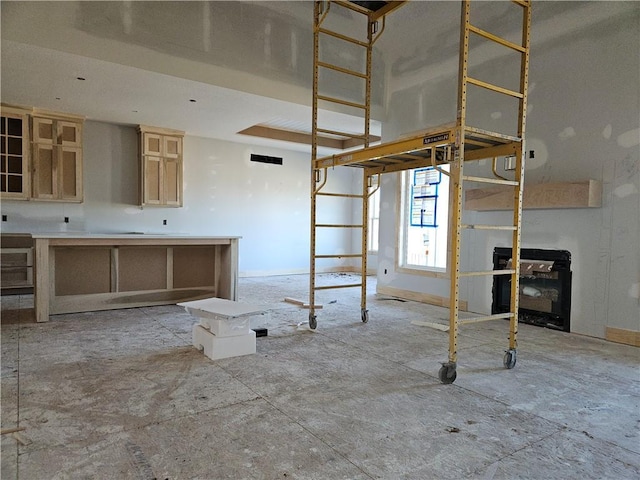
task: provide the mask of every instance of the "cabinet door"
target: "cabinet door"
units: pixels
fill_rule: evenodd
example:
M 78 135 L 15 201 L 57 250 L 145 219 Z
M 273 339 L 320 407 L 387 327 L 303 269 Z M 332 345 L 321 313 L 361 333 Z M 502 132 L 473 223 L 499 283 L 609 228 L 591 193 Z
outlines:
M 182 153 L 182 138 L 173 136 L 163 136 L 164 158 L 177 158 L 181 157 Z
M 172 206 L 182 206 L 182 167 L 181 169 L 182 162 L 180 158 L 172 159 L 174 158 L 167 158 L 164 160 L 165 164 L 164 187 L 164 204 Z
M 33 142 L 41 144 L 53 144 L 57 143 L 57 134 L 55 120 L 46 118 L 32 117 Z
M 163 201 L 163 183 L 164 171 L 162 157 L 144 156 L 144 167 L 143 200 L 144 204 L 155 205 L 161 205 Z
M 83 201 L 82 151 L 81 148 L 65 147 L 57 147 L 59 171 L 59 199 L 67 201 Z
M 36 199 L 58 199 L 58 177 L 57 156 L 55 151 L 56 147 L 48 144 L 33 144 L 33 197 Z
M 180 131 L 140 126 L 138 130 L 139 134 L 140 162 L 140 205 L 181 207 L 183 202 L 182 172 L 183 166 L 182 150 L 183 138 Z
M 143 155 L 162 156 L 162 151 L 163 145 L 162 136 L 158 134 L 144 133 L 143 136 Z
M 74 122 L 58 120 L 56 127 L 57 135 L 56 144 L 68 147 L 81 147 L 82 145 L 81 138 L 82 140 L 82 128 L 81 124 Z
M 3 113 L 0 122 L 0 143 L 1 147 L 0 160 L 0 194 L 2 198 L 15 199 L 27 199 L 29 195 L 29 164 L 28 121 L 26 115 Z

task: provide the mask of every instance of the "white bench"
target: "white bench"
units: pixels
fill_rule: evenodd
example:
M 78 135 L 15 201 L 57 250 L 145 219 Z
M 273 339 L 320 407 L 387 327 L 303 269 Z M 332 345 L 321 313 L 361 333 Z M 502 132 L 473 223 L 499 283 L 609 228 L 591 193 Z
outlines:
M 267 313 L 263 307 L 219 298 L 209 298 L 207 299 L 177 303 L 182 306 L 192 315 L 199 318 L 199 323 L 194 325 L 192 332 L 193 345 L 204 353 L 208 357 L 213 360 L 237 356 L 252 354 L 256 353 L 256 333 L 251 328 L 251 320 Z

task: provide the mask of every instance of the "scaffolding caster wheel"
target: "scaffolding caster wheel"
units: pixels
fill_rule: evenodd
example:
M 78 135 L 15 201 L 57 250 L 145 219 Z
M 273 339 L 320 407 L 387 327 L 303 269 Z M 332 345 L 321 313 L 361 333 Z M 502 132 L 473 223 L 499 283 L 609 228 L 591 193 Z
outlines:
M 367 323 L 369 319 L 368 312 L 368 310 L 364 309 L 362 309 L 361 312 L 361 319 L 363 323 Z
M 309 327 L 314 330 L 317 328 L 317 317 L 314 315 L 310 314 L 309 317 Z
M 515 367 L 516 363 L 516 352 L 515 348 L 510 350 L 506 351 L 503 360 L 504 367 L 507 369 L 511 369 Z
M 438 376 L 440 380 L 443 384 L 450 384 L 454 382 L 456 378 L 456 362 L 449 362 L 447 363 L 443 363 L 439 371 Z

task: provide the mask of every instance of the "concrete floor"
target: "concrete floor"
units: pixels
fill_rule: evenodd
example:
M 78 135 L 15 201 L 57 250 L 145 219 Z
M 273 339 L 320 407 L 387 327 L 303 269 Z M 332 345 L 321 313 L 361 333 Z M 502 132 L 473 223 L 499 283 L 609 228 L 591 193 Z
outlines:
M 360 322 L 358 289 L 320 291 L 317 332 L 297 323 L 307 321 L 307 311 L 282 301 L 285 296 L 306 300 L 307 275 L 240 279 L 240 301 L 265 304 L 271 311 L 253 326 L 267 326 L 270 335 L 257 339 L 257 354 L 212 362 L 190 345 L 193 319 L 181 307 L 169 306 L 54 316 L 48 324 L 32 324 L 29 296 L 2 297 L 2 428 L 25 427 L 17 436 L 2 435 L 2 479 L 404 479 L 479 478 L 640 479 L 640 349 L 527 325 L 520 325 L 517 366 L 511 371 L 502 367 L 509 324 L 500 320 L 465 327 L 460 334 L 458 377 L 454 385 L 442 385 L 437 378 L 439 364 L 447 358 L 448 333 L 411 324 L 412 319 L 447 324 L 447 309 L 369 295 L 370 322 Z M 348 281 L 347 275 L 329 274 L 326 281 Z M 375 291 L 375 280 L 370 278 L 370 292 Z

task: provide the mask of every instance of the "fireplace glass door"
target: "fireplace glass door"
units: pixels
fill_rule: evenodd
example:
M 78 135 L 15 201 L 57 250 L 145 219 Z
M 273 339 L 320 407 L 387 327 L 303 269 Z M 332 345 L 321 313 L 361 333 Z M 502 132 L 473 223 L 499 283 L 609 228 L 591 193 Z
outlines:
M 519 311 L 519 321 L 525 323 L 566 331 L 570 331 L 571 281 L 571 256 L 569 251 L 562 250 L 522 249 L 520 266 Z M 510 312 L 511 282 L 511 277 L 504 275 L 494 276 L 492 314 Z M 495 247 L 493 257 L 495 269 L 510 269 L 512 264 L 511 253 L 511 248 Z

